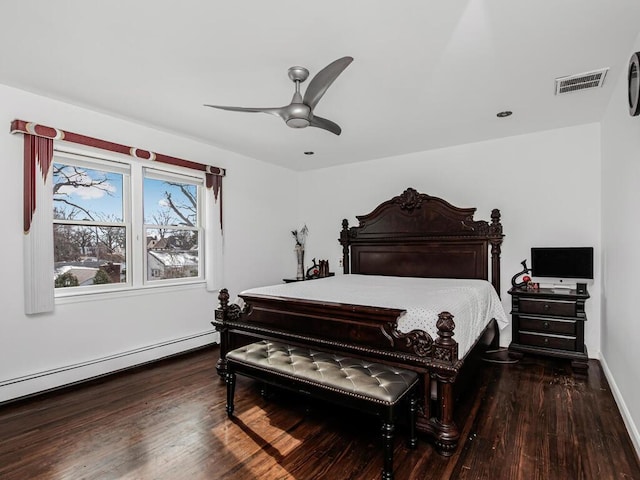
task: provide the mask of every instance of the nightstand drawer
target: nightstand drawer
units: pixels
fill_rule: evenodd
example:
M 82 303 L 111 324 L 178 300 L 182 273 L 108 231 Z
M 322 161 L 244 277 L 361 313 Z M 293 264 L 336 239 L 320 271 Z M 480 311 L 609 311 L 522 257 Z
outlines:
M 521 298 L 519 301 L 519 313 L 525 313 L 547 315 L 565 316 L 572 317 L 576 316 L 576 301 L 570 301 L 550 300 L 542 299 L 535 299 Z
M 556 349 L 571 351 L 576 351 L 576 341 L 575 337 L 566 337 L 546 335 L 531 333 L 520 332 L 519 337 L 519 343 L 523 345 Z
M 535 318 L 523 316 L 519 316 L 519 330 L 554 334 L 576 336 L 577 332 L 577 326 L 576 321 L 570 320 L 565 321 L 559 320 L 553 320 L 545 318 Z

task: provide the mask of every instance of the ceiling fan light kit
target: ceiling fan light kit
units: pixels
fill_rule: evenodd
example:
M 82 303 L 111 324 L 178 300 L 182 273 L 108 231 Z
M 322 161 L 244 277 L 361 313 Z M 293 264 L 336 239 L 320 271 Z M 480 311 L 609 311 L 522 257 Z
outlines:
M 314 109 L 326 91 L 336 79 L 353 60 L 353 57 L 346 56 L 332 62 L 314 76 L 309 84 L 303 97 L 300 92 L 300 84 L 308 79 L 309 72 L 306 68 L 298 66 L 291 67 L 288 71 L 288 76 L 295 84 L 295 91 L 290 104 L 282 107 L 268 108 L 252 108 L 212 105 L 206 104 L 205 106 L 224 110 L 233 111 L 271 114 L 282 118 L 290 128 L 304 128 L 310 126 L 323 129 L 340 136 L 341 129 L 338 125 L 330 120 L 314 115 Z

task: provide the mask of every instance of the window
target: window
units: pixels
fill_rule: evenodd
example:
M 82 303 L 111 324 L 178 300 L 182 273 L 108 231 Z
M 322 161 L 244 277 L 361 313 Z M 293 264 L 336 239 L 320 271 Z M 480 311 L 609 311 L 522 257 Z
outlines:
M 191 278 L 201 276 L 200 250 L 202 231 L 199 211 L 201 182 L 197 183 L 193 178 L 171 176 L 158 170 L 145 169 L 144 184 L 144 220 L 147 281 L 162 279 Z
M 115 289 L 184 283 L 204 280 L 202 248 L 205 234 L 202 211 L 203 176 L 190 172 L 186 175 L 179 167 L 151 168 L 143 162 L 86 157 L 69 153 L 55 152 L 53 160 L 53 213 L 54 281 L 57 296 L 77 293 L 106 291 Z
M 96 161 L 92 162 L 75 157 L 55 157 L 53 165 L 53 230 L 54 252 L 54 280 L 56 288 L 61 288 L 126 283 L 127 246 L 130 235 L 130 223 L 125 193 L 129 191 L 130 178 L 128 166 Z

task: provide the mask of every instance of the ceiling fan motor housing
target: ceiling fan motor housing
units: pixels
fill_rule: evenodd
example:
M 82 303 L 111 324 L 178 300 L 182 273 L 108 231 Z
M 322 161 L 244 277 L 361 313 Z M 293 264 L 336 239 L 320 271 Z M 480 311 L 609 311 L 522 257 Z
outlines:
M 285 116 L 285 121 L 288 126 L 292 128 L 304 128 L 310 125 L 310 119 L 311 111 L 310 107 L 305 104 L 301 103 L 293 103 L 288 106 L 284 108 L 286 109 Z

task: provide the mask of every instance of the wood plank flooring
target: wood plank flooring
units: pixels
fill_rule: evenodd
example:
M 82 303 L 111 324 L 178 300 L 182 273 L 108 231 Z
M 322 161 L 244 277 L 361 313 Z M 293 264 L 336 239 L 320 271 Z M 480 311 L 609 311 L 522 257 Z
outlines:
M 257 479 L 274 480 L 351 479 L 379 479 L 382 463 L 378 422 L 371 417 L 325 405 L 311 405 L 277 392 L 267 399 L 261 397 L 256 384 L 239 376 L 236 397 L 236 418 L 228 420 L 225 411 L 225 387 L 215 373 L 218 348 L 210 348 L 64 390 L 0 407 L 0 480 L 140 479 L 162 480 Z M 482 386 L 467 397 L 459 411 L 459 424 L 463 431 L 462 444 L 453 458 L 441 458 L 425 440 L 413 451 L 405 448 L 402 427 L 397 437 L 395 453 L 395 479 L 577 480 L 582 479 L 640 479 L 640 465 L 598 362 L 591 359 L 588 377 L 574 377 L 566 361 L 526 357 L 516 364 L 500 365 L 487 363 L 480 376 Z

